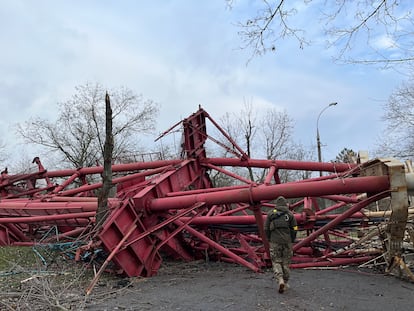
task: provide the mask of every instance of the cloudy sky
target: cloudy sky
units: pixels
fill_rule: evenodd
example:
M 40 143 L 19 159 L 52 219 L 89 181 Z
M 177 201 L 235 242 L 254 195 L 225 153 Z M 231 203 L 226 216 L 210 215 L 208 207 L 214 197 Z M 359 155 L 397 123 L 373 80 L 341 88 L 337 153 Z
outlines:
M 294 40 L 283 41 L 276 53 L 254 58 L 247 64 L 252 51 L 240 49 L 241 43 L 235 23 L 254 13 L 256 9 L 252 1 L 237 1 L 233 9 L 229 11 L 224 0 L 195 1 L 190 0 L 126 1 L 93 0 L 49 1 L 0 0 L 0 37 L 2 44 L 0 63 L 1 78 L 0 83 L 0 128 L 3 142 L 9 150 L 23 150 L 13 133 L 12 126 L 33 116 L 40 116 L 53 119 L 56 113 L 56 103 L 68 99 L 76 86 L 90 82 L 98 82 L 109 88 L 125 86 L 160 104 L 161 110 L 158 125 L 159 133 L 196 111 L 200 104 L 216 121 L 225 113 L 239 112 L 247 99 L 258 111 L 273 107 L 286 111 L 295 121 L 295 139 L 307 146 L 316 146 L 316 121 L 321 110 L 333 101 L 339 103 L 324 112 L 319 121 L 324 160 L 330 161 L 345 147 L 355 150 L 373 150 L 383 127 L 381 119 L 384 104 L 391 93 L 406 77 L 394 71 L 359 65 L 337 65 L 332 60 L 335 50 L 327 50 L 318 42 L 302 50 Z M 317 24 L 316 18 L 305 14 L 306 19 L 301 22 L 311 34 Z

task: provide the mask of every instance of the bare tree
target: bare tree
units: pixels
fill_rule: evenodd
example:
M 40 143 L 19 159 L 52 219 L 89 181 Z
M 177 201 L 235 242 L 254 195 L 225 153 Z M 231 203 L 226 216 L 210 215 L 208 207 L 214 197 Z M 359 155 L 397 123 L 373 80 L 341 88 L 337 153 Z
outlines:
M 6 146 L 4 142 L 0 139 L 0 163 L 4 162 L 6 159 Z
M 383 121 L 387 124 L 386 129 L 379 141 L 377 153 L 382 156 L 392 156 L 403 159 L 414 158 L 414 79 L 413 79 L 403 84 L 393 92 L 384 108 Z
M 69 100 L 59 103 L 59 113 L 56 121 L 52 121 L 37 117 L 17 125 L 17 133 L 25 142 L 40 145 L 59 154 L 64 162 L 68 162 L 75 167 L 81 167 L 95 165 L 103 160 L 105 136 L 105 90 L 99 83 L 82 85 L 75 88 L 76 92 Z M 113 122 L 113 135 L 114 141 L 113 158 L 118 158 L 125 154 L 130 154 L 136 152 L 140 135 L 150 133 L 155 127 L 155 119 L 158 113 L 158 105 L 151 100 L 144 99 L 142 95 L 137 95 L 130 89 L 121 86 L 121 88 L 109 91 L 111 98 Z
M 285 157 L 287 159 L 299 161 L 314 161 L 316 156 L 314 148 L 305 146 L 301 143 L 295 142 L 290 142 L 289 145 L 290 146 Z M 281 175 L 280 179 L 285 182 L 295 180 L 302 180 L 311 178 L 312 174 L 312 171 L 289 170 L 285 170 L 279 173 Z
M 261 137 L 262 143 L 265 147 L 266 159 L 277 159 L 281 157 L 285 157 L 288 153 L 289 149 L 289 144 L 292 139 L 292 132 L 294 127 L 292 118 L 288 115 L 286 111 L 279 111 L 275 109 L 270 109 L 262 116 L 261 123 Z
M 350 1 L 344 0 L 328 1 L 302 0 L 304 2 L 279 0 L 262 0 L 255 14 L 251 16 L 246 20 L 238 23 L 240 37 L 243 43 L 242 48 L 252 49 L 252 57 L 271 51 L 276 51 L 281 41 L 290 38 L 294 38 L 301 49 L 310 44 L 312 40 L 304 29 L 310 25 L 321 25 L 316 31 L 316 36 L 324 35 L 328 47 L 335 46 L 338 51 L 336 57 L 338 61 L 383 64 L 388 65 L 396 63 L 412 63 L 414 59 L 413 14 L 414 2 L 398 0 L 360 0 Z M 359 51 L 358 57 L 353 57 L 351 52 L 364 44 L 364 50 Z M 237 4 L 232 0 L 226 0 L 229 7 Z
M 113 140 L 112 114 L 112 110 L 110 100 L 108 93 L 106 93 L 105 100 L 105 139 L 103 157 L 104 155 L 104 169 L 102 175 L 102 188 L 98 196 L 98 206 L 96 216 L 96 225 L 98 228 L 102 225 L 106 218 L 109 210 L 108 205 L 108 199 L 110 195 L 110 191 L 112 186 L 112 159 L 114 143 Z
M 235 114 L 231 115 L 227 113 L 220 119 L 223 125 L 223 129 L 243 148 L 244 148 L 246 153 L 249 157 L 253 157 L 252 151 L 255 138 L 257 130 L 256 125 L 256 121 L 257 115 L 253 108 L 252 102 L 245 100 L 243 108 L 240 112 L 240 114 Z M 247 167 L 250 180 L 254 180 L 253 168 Z
M 303 161 L 308 161 L 313 160 L 314 153 L 300 143 L 294 141 L 293 137 L 294 123 L 293 119 L 288 114 L 286 111 L 281 111 L 274 109 L 267 109 L 260 120 L 260 131 L 259 140 L 260 146 L 263 146 L 266 159 L 279 159 Z M 282 182 L 310 178 L 312 172 L 285 170 L 279 170 L 279 176 Z M 263 169 L 260 174 L 256 177 L 258 181 L 263 181 L 266 173 Z
M 265 110 L 260 113 L 255 110 L 251 102 L 245 102 L 244 107 L 240 113 L 236 114 L 225 114 L 221 119 L 221 123 L 224 129 L 241 148 L 245 149 L 247 155 L 251 158 L 282 159 L 301 160 L 305 160 L 310 153 L 300 144 L 295 143 L 292 138 L 294 126 L 292 120 L 286 111 L 280 111 L 274 108 Z M 255 169 L 248 167 L 248 178 L 253 181 L 262 182 L 267 171 L 260 169 Z M 297 174 L 294 176 L 284 172 L 280 172 L 283 181 L 304 177 Z M 230 150 L 232 146 L 228 146 Z

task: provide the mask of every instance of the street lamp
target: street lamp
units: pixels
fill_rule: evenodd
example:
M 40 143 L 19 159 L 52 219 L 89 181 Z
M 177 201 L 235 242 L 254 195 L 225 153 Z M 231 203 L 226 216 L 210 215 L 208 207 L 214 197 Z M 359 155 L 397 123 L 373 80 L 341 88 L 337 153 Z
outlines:
M 317 121 L 317 126 L 316 124 L 317 132 L 317 143 L 318 157 L 318 161 L 321 162 L 322 162 L 321 150 L 321 146 L 319 130 L 319 120 L 322 113 L 327 109 L 332 106 L 338 105 L 337 104 L 337 102 L 332 102 L 334 103 L 331 103 L 323 109 L 321 111 L 318 116 Z M 320 177 L 322 177 L 322 171 L 320 171 Z

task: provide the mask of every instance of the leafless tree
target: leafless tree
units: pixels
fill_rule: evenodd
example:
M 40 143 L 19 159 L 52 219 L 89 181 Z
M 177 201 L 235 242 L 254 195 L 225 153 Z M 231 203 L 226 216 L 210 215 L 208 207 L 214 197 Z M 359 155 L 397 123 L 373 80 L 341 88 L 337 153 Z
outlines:
M 108 199 L 110 195 L 110 191 L 112 186 L 112 161 L 114 142 L 113 143 L 112 110 L 110 100 L 108 93 L 106 93 L 105 100 L 105 139 L 103 155 L 104 159 L 104 169 L 102 175 L 102 187 L 99 193 L 98 198 L 98 206 L 96 214 L 96 225 L 98 228 L 102 225 L 106 218 L 108 214 Z
M 390 97 L 384 108 L 383 121 L 387 124 L 386 129 L 379 141 L 377 153 L 382 156 L 393 156 L 404 160 L 414 157 L 414 79 L 404 83 L 396 89 Z
M 288 114 L 286 111 L 281 111 L 274 109 L 268 109 L 262 117 L 260 123 L 261 127 L 260 131 L 259 140 L 260 145 L 264 147 L 265 157 L 268 159 L 279 159 L 303 161 L 310 161 L 314 155 L 312 151 L 307 150 L 307 148 L 300 143 L 294 141 L 293 137 L 294 123 L 293 119 Z M 311 172 L 281 170 L 279 173 L 280 179 L 285 182 L 293 180 L 301 180 L 306 178 L 310 178 Z M 261 175 L 257 177 L 258 180 L 263 181 L 266 172 L 262 170 Z
M 6 146 L 4 142 L 0 139 L 0 164 L 6 160 Z
M 105 91 L 101 84 L 87 84 L 75 88 L 75 93 L 69 100 L 59 103 L 59 114 L 55 121 L 46 120 L 40 117 L 36 117 L 16 126 L 17 134 L 28 143 L 40 145 L 59 154 L 64 162 L 68 162 L 75 167 L 81 167 L 94 165 L 98 162 L 102 163 L 103 157 L 105 137 Z M 144 99 L 142 95 L 138 95 L 126 87 L 122 87 L 107 92 L 110 94 L 113 114 L 113 135 L 114 141 L 113 158 L 122 157 L 123 154 L 130 154 L 136 152 L 140 135 L 151 132 L 155 127 L 155 120 L 158 113 L 158 105 L 151 100 Z
M 240 114 L 235 114 L 231 115 L 228 113 L 224 115 L 221 119 L 221 123 L 225 131 L 244 149 L 246 153 L 249 157 L 253 157 L 253 144 L 256 136 L 257 130 L 257 115 L 253 108 L 252 102 L 245 100 L 243 108 L 240 112 Z M 248 171 L 250 180 L 254 180 L 254 176 L 252 168 L 248 166 Z
M 289 148 L 289 144 L 292 139 L 292 132 L 294 127 L 292 118 L 288 115 L 286 111 L 279 111 L 275 109 L 269 109 L 262 118 L 261 123 L 261 138 L 262 142 L 261 143 L 265 148 L 266 159 L 276 159 L 284 157 L 288 154 Z
M 265 110 L 260 113 L 256 110 L 251 102 L 245 102 L 244 107 L 240 113 L 234 114 L 226 114 L 221 118 L 220 123 L 224 129 L 240 147 L 244 149 L 247 155 L 251 158 L 306 160 L 309 154 L 302 145 L 293 141 L 293 132 L 294 126 L 292 118 L 288 115 L 286 111 L 280 111 L 274 108 Z M 256 170 L 252 168 L 248 168 L 248 178 L 253 181 L 262 182 L 266 173 L 264 170 Z M 283 172 L 279 172 L 285 182 L 294 178 L 300 178 L 304 177 L 289 175 Z M 228 146 L 230 150 L 232 146 Z
M 298 44 L 301 49 L 317 40 L 316 36 L 324 36 L 328 47 L 335 47 L 337 51 L 336 61 L 355 62 L 369 64 L 373 63 L 387 65 L 398 63 L 412 63 L 414 59 L 414 32 L 413 28 L 414 20 L 412 13 L 414 6 L 414 2 L 398 0 L 359 0 L 351 1 L 345 0 L 327 1 L 306 0 L 300 1 L 272 0 L 262 0 L 254 14 L 245 20 L 238 23 L 240 37 L 243 43 L 242 48 L 252 49 L 252 57 L 271 51 L 276 51 L 282 40 L 293 38 Z M 311 36 L 305 29 L 314 27 L 320 25 Z M 229 7 L 237 5 L 236 1 L 226 0 Z M 358 46 L 363 46 L 364 50 L 358 50 Z M 356 53 L 350 53 L 356 49 Z

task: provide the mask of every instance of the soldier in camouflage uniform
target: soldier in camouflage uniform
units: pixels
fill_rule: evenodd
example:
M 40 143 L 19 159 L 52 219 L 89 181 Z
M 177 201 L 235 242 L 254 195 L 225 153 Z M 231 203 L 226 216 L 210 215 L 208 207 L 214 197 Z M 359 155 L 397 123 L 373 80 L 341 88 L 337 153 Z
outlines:
M 279 286 L 278 292 L 282 294 L 287 287 L 287 283 L 289 279 L 290 273 L 289 267 L 293 253 L 292 244 L 296 238 L 297 228 L 297 223 L 292 212 L 288 208 L 286 199 L 283 197 L 278 197 L 276 201 L 276 207 L 268 213 L 264 226 L 265 233 L 270 245 L 270 252 L 274 274 Z

